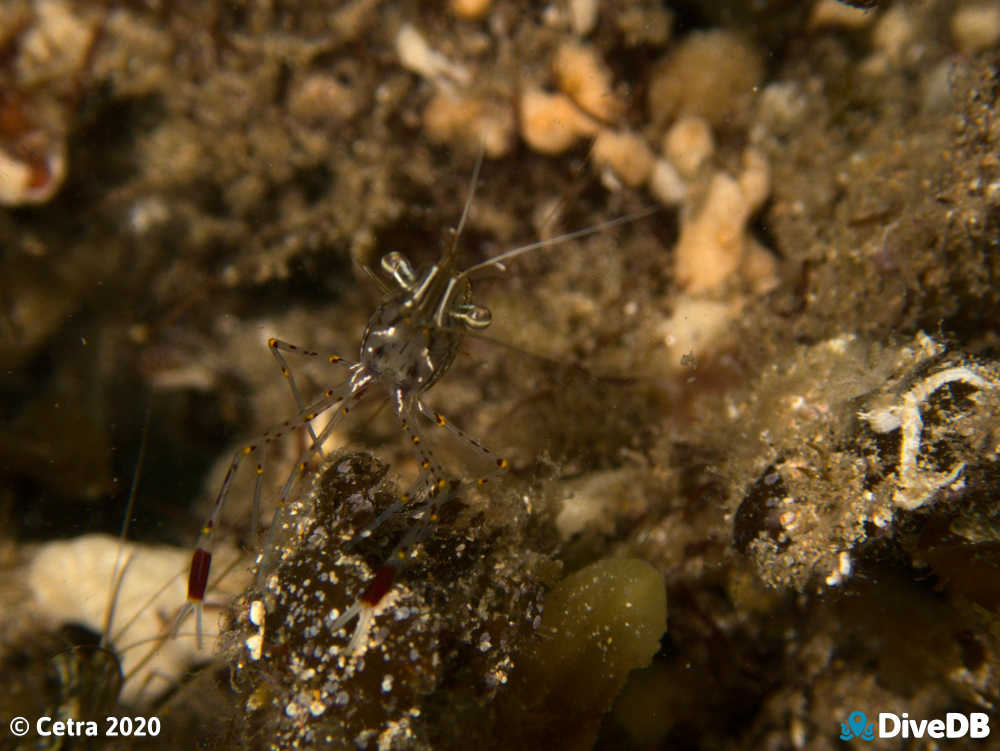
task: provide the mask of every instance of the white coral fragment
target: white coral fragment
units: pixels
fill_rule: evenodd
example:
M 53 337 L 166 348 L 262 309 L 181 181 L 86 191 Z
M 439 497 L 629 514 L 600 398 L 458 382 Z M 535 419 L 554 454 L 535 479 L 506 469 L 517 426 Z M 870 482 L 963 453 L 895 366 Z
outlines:
M 850 576 L 853 571 L 853 563 L 849 553 L 845 551 L 841 551 L 838 556 L 836 568 L 826 577 L 825 582 L 827 586 L 832 587 L 840 585 Z
M 735 178 L 722 171 L 717 172 L 710 181 L 705 198 L 695 213 L 685 216 L 675 251 L 675 270 L 678 283 L 689 294 L 711 293 L 719 290 L 736 271 L 752 260 L 753 286 L 765 289 L 770 286 L 774 271 L 767 251 L 757 245 L 747 231 L 747 224 L 752 214 L 760 208 L 770 191 L 770 170 L 766 158 L 752 147 L 744 153 L 741 174 Z
M 104 628 L 110 597 L 114 597 L 113 619 L 109 636 L 111 646 L 119 656 L 123 673 L 131 678 L 123 688 L 121 699 L 128 704 L 170 688 L 196 660 L 205 658 L 204 652 L 199 652 L 192 634 L 182 633 L 176 638 L 167 639 L 169 624 L 186 600 L 185 574 L 191 556 L 188 550 L 119 543 L 117 538 L 104 535 L 87 535 L 73 540 L 49 542 L 40 547 L 28 568 L 27 581 L 33 596 L 30 606 L 42 622 L 77 623 L 99 632 Z M 245 586 L 247 576 L 234 572 L 224 582 L 225 594 L 213 593 L 213 597 L 227 598 Z M 216 558 L 224 568 L 231 566 L 237 554 L 233 549 L 216 550 Z M 218 636 L 218 626 L 211 617 L 205 624 L 211 641 Z M 115 571 L 120 578 L 118 591 L 114 591 Z

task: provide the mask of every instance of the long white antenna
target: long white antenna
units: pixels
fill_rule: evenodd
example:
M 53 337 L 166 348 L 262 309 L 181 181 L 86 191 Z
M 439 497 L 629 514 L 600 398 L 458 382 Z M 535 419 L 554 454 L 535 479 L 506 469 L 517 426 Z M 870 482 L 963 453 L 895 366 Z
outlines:
M 635 221 L 660 211 L 660 207 L 652 206 L 640 211 L 600 223 L 587 228 L 560 235 L 553 238 L 532 243 L 509 250 L 470 267 L 457 274 L 455 279 L 459 280 L 478 270 L 494 266 L 503 270 L 503 262 L 507 261 L 535 249 L 550 247 L 602 232 L 619 225 Z
M 484 157 L 484 149 L 481 144 L 477 153 L 475 165 L 467 194 L 467 199 L 464 205 L 462 214 L 458 225 L 455 230 L 454 236 L 452 242 L 448 255 L 449 258 L 453 257 L 458 243 L 468 218 L 474 198 L 478 182 L 480 172 Z

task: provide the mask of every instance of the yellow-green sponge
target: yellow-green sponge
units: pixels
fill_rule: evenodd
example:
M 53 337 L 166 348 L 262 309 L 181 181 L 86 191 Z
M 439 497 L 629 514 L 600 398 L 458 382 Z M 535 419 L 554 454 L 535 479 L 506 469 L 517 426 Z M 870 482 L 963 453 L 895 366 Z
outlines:
M 667 603 L 664 579 L 658 571 L 645 561 L 629 558 L 609 558 L 597 562 L 567 577 L 553 588 L 545 598 L 543 620 L 535 648 L 520 661 L 516 690 L 524 715 L 522 729 L 535 737 L 549 737 L 562 748 L 591 748 L 602 718 L 622 688 L 630 671 L 649 664 L 666 630 Z

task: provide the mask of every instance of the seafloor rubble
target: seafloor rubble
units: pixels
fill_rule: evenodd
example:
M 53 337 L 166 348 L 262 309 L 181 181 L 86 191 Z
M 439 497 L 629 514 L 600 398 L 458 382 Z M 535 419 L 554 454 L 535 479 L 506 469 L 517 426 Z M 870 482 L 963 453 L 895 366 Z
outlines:
M 164 732 L 149 745 L 308 747 L 331 737 L 346 747 L 441 748 L 511 745 L 557 748 L 839 749 L 840 724 L 855 709 L 935 719 L 950 711 L 992 711 L 1000 698 L 998 285 L 1000 5 L 987 0 L 845 3 L 836 0 L 564 1 L 529 6 L 507 0 L 292 2 L 9 0 L 0 6 L 0 363 L 5 371 L 0 445 L 3 497 L 0 714 L 106 710 L 162 717 Z M 344 377 L 324 356 L 355 357 L 364 325 L 388 284 L 376 271 L 383 253 L 400 250 L 418 267 L 436 260 L 461 215 L 478 149 L 486 156 L 457 252 L 469 266 L 509 248 L 657 207 L 658 213 L 512 260 L 473 278 L 474 299 L 493 313 L 487 334 L 466 337 L 460 359 L 426 396 L 436 411 L 510 461 L 509 473 L 446 504 L 374 625 L 373 658 L 319 678 L 296 655 L 310 623 L 291 618 L 309 568 L 330 560 L 337 610 L 414 523 L 408 514 L 391 515 L 357 556 L 342 548 L 419 468 L 390 406 L 345 421 L 324 445 L 325 458 L 369 462 L 358 475 L 382 494 L 367 508 L 323 507 L 308 495 L 332 465 L 316 460 L 291 505 L 330 539 L 274 533 L 271 575 L 246 576 L 265 539 L 251 530 L 254 469 L 238 472 L 216 535 L 229 560 L 211 586 L 206 616 L 225 633 L 199 652 L 192 637 L 170 647 L 146 671 L 141 642 L 169 631 L 181 601 L 183 564 L 240 442 L 295 414 L 295 400 L 265 344 L 273 336 L 325 355 L 287 362 L 307 399 Z M 615 631 L 614 644 L 642 643 L 623 689 L 586 646 L 586 591 L 602 592 L 598 632 L 626 613 L 620 582 L 644 581 L 646 613 L 659 609 L 664 580 L 669 622 L 650 662 L 646 632 Z M 128 485 L 147 422 L 146 452 L 111 643 L 127 673 L 124 688 L 97 697 L 98 677 L 70 681 L 64 665 L 103 629 Z M 266 512 L 306 444 L 304 435 L 260 448 Z M 479 472 L 463 446 L 426 428 L 454 479 Z M 344 649 L 354 625 L 327 638 L 326 659 Z M 364 711 L 338 711 L 340 692 L 367 700 Z
M 560 581 L 546 544 L 534 538 L 540 531 L 518 498 L 507 495 L 506 502 L 520 509 L 506 517 L 460 506 L 469 490 L 458 485 L 431 506 L 437 521 L 411 545 L 400 549 L 398 541 L 423 520 L 412 518 L 413 510 L 384 517 L 399 496 L 383 465 L 369 455 L 337 453 L 316 476 L 311 488 L 282 512 L 274 540 L 263 547 L 256 569 L 256 582 L 234 606 L 226 653 L 232 664 L 232 682 L 244 698 L 245 719 L 239 731 L 241 741 L 290 748 L 336 747 L 431 748 L 557 743 L 565 748 L 590 746 L 603 715 L 631 669 L 648 664 L 666 627 L 666 595 L 662 576 L 646 562 L 628 558 L 603 559 Z M 405 562 L 392 589 L 342 626 L 338 617 L 379 581 L 378 573 L 396 549 Z M 559 719 L 568 700 L 576 710 Z M 593 676 L 580 685 L 580 674 Z M 494 494 L 493 505 L 505 502 Z

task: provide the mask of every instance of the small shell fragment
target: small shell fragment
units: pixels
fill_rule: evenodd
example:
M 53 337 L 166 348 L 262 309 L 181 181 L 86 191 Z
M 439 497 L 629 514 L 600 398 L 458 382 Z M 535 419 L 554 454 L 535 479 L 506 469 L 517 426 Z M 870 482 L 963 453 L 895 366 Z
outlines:
M 0 204 L 11 206 L 41 204 L 52 198 L 62 184 L 66 174 L 67 164 L 65 146 L 61 143 L 54 143 L 37 159 L 19 159 L 0 148 Z
M 265 610 L 263 602 L 259 600 L 255 600 L 250 604 L 249 617 L 251 623 L 258 627 L 263 625 L 265 617 Z
M 687 186 L 675 167 L 667 159 L 657 158 L 654 163 L 649 179 L 648 187 L 653 196 L 664 206 L 671 207 L 680 205 L 685 199 L 687 192 Z
M 246 639 L 245 643 L 252 660 L 257 661 L 261 659 L 262 652 L 263 638 L 261 634 L 253 634 Z
M 396 49 L 400 62 L 405 68 L 439 84 L 451 82 L 466 85 L 470 84 L 472 76 L 468 69 L 463 66 L 453 62 L 432 47 L 420 32 L 410 24 L 403 24 L 396 35 Z
M 574 33 L 580 36 L 585 36 L 593 30 L 596 24 L 599 13 L 599 5 L 598 0 L 569 0 L 568 8 L 569 6 L 570 22 Z

